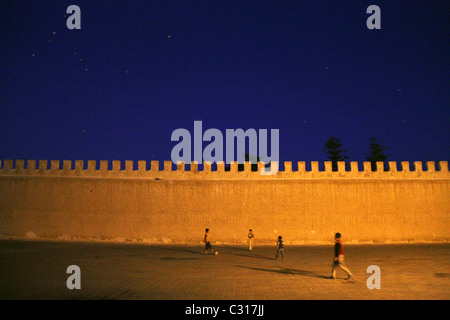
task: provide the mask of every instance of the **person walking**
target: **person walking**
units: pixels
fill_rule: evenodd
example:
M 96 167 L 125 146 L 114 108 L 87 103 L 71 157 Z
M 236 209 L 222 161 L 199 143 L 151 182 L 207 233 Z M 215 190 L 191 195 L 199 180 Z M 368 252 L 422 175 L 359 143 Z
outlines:
M 334 260 L 332 265 L 332 269 L 330 279 L 335 279 L 336 277 L 336 272 L 337 268 L 339 268 L 343 270 L 347 275 L 346 281 L 353 277 L 352 273 L 346 265 L 344 261 L 344 253 L 343 246 L 341 240 L 341 234 L 336 232 L 335 237 L 334 256 Z

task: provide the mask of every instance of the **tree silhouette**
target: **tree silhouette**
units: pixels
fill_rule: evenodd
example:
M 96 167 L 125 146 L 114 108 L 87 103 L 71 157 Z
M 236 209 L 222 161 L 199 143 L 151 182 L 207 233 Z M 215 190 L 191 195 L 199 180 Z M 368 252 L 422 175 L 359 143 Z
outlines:
M 372 171 L 377 171 L 376 162 L 383 162 L 384 164 L 384 170 L 388 172 L 388 168 L 386 163 L 385 162 L 389 156 L 389 155 L 385 154 L 385 151 L 389 149 L 378 142 L 377 138 L 371 138 L 370 141 L 370 153 L 366 155 L 366 158 L 371 164 Z
M 344 149 L 340 140 L 341 139 L 335 138 L 337 137 L 332 136 L 325 142 L 324 149 L 321 151 L 326 154 L 328 159 L 332 162 L 332 170 L 337 172 L 338 168 L 338 161 L 346 161 L 350 158 L 345 154 L 349 151 L 345 149 Z M 347 164 L 346 162 L 346 166 L 347 168 Z
M 260 157 L 258 156 L 256 156 L 256 157 L 248 153 L 245 153 L 244 155 L 246 163 L 247 162 L 251 162 L 251 171 L 258 171 L 258 165 L 257 163 L 261 161 Z M 244 164 L 238 164 L 238 171 L 244 171 Z M 267 164 L 266 165 L 267 167 Z

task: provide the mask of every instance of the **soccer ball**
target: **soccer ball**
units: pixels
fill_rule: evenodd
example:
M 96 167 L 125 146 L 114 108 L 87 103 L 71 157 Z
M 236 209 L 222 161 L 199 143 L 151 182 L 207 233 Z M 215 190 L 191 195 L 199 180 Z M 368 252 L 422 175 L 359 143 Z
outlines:
M 218 255 L 219 254 L 218 251 L 215 251 L 215 255 Z

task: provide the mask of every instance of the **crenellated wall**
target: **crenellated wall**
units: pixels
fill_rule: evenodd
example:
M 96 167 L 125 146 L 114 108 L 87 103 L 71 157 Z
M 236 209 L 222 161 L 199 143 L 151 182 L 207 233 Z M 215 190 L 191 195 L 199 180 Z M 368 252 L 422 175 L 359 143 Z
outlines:
M 324 170 L 319 170 L 319 162 L 315 161 L 310 163 L 310 170 L 306 170 L 306 162 L 297 162 L 297 170 L 293 170 L 291 162 L 284 162 L 284 169 L 273 175 L 263 175 L 259 172 L 265 167 L 263 162 L 258 163 L 258 170 L 253 171 L 249 162 L 244 163 L 242 172 L 238 170 L 238 163 L 234 162 L 229 165 L 229 170 L 226 170 L 223 162 L 219 163 L 213 172 L 210 162 L 203 162 L 203 170 L 199 170 L 198 163 L 192 162 L 187 171 L 184 163 L 175 165 L 170 161 L 164 161 L 161 169 L 160 161 L 150 161 L 149 169 L 147 161 L 88 161 L 78 160 L 74 161 L 66 160 L 62 161 L 56 160 L 27 160 L 0 160 L 0 176 L 10 176 L 69 177 L 127 178 L 191 179 L 238 179 L 259 179 L 263 180 L 272 179 L 334 178 L 353 179 L 357 178 L 382 179 L 449 179 L 448 161 L 439 161 L 437 169 L 435 161 L 427 161 L 424 169 L 423 162 L 417 161 L 413 162 L 414 169 L 410 170 L 410 162 L 405 161 L 400 163 L 394 162 L 388 162 L 389 171 L 385 171 L 382 162 L 377 163 L 377 171 L 372 171 L 370 162 L 363 162 L 363 167 L 360 171 L 358 162 L 350 162 L 350 170 L 346 171 L 344 162 L 338 162 L 338 171 L 332 171 L 332 164 L 329 160 L 324 162 Z
M 204 162 L 200 170 L 195 162 L 187 170 L 183 164 L 173 165 L 171 161 L 164 161 L 161 168 L 159 162 L 134 161 L 70 161 L 0 160 L 0 235 L 22 237 L 29 231 L 42 238 L 136 240 L 151 242 L 200 243 L 206 227 L 210 228 L 213 240 L 225 243 L 244 242 L 249 227 L 255 231 L 257 243 L 272 243 L 279 234 L 289 243 L 314 243 L 329 242 L 335 232 L 341 232 L 348 242 L 384 242 L 425 241 L 448 242 L 450 222 L 450 175 L 447 162 L 414 162 L 411 168 L 409 162 L 389 162 L 389 170 L 385 171 L 381 162 L 376 165 L 381 170 L 371 171 L 371 164 L 365 161 L 360 168 L 357 162 L 351 162 L 348 172 L 343 162 L 338 163 L 338 171 L 332 171 L 330 162 L 323 162 L 323 170 L 319 170 L 319 162 L 311 162 L 307 171 L 305 162 L 298 162 L 295 171 L 291 162 L 284 162 L 284 169 L 273 175 L 263 175 L 259 172 L 265 164 L 258 163 L 258 171 L 252 171 L 251 163 L 245 163 L 241 172 L 237 163 L 232 163 L 227 171 L 223 162 L 213 166 Z

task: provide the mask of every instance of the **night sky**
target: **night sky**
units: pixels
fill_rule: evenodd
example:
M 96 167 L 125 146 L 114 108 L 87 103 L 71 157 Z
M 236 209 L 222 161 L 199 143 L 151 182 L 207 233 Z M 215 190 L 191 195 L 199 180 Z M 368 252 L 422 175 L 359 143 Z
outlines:
M 225 133 L 225 129 L 280 129 L 280 161 L 324 161 L 323 145 L 331 135 L 341 139 L 351 161 L 365 161 L 371 137 L 377 137 L 380 143 L 387 146 L 390 161 L 449 161 L 450 140 L 449 59 L 450 6 L 448 1 L 299 1 L 167 1 L 22 1 L 0 0 L 0 159 L 113 160 L 170 160 L 171 152 L 176 143 L 171 141 L 171 133 L 178 128 L 186 128 L 193 134 L 193 120 L 203 120 L 203 129 L 216 128 Z M 68 30 L 66 8 L 73 3 L 81 8 L 81 30 Z M 381 8 L 381 30 L 368 30 L 366 8 L 373 3 Z

